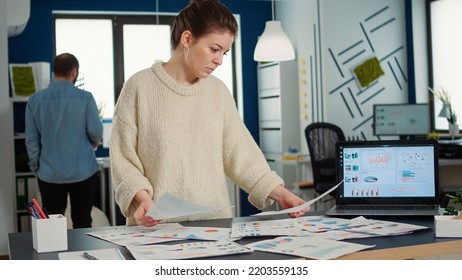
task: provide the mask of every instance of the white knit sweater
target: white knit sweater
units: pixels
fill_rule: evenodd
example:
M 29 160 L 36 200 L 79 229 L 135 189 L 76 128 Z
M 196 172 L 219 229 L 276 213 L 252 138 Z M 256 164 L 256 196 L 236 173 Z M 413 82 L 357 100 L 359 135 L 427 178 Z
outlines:
M 178 83 L 167 74 L 159 62 L 151 67 L 134 74 L 124 85 L 115 109 L 110 147 L 111 169 L 116 201 L 127 218 L 127 224 L 134 224 L 133 214 L 139 205 L 132 200 L 138 191 L 146 189 L 155 201 L 167 191 L 192 203 L 213 207 L 230 207 L 226 180 L 226 175 L 249 194 L 249 201 L 260 210 L 274 202 L 267 196 L 278 185 L 283 183 L 282 179 L 270 169 L 262 153 L 238 115 L 234 101 L 227 88 L 220 80 L 213 76 L 200 80 L 192 86 L 185 86 Z M 169 220 L 170 221 L 200 220 L 232 217 L 231 208 L 225 210 L 204 214 L 200 214 Z

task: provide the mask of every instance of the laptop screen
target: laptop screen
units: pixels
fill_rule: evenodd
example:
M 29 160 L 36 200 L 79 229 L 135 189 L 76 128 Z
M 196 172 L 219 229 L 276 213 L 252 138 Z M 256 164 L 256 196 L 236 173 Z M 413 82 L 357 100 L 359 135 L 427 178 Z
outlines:
M 392 140 L 378 141 L 342 141 L 336 143 L 337 161 L 337 171 L 338 181 L 344 180 L 338 191 L 337 204 L 437 204 L 439 192 L 438 163 L 438 157 L 437 140 Z

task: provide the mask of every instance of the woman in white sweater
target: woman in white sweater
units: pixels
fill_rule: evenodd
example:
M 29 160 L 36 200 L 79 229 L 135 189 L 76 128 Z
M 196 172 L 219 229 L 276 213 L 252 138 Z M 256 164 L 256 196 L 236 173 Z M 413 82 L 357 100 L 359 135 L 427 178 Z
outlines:
M 231 94 L 223 82 L 210 74 L 222 63 L 223 56 L 229 51 L 237 33 L 237 23 L 231 12 L 216 0 L 194 0 L 177 15 L 173 27 L 171 41 L 174 52 L 169 61 L 156 63 L 150 68 L 140 71 L 128 79 L 124 85 L 116 106 L 110 146 L 111 168 L 116 200 L 129 225 L 153 226 L 160 220 L 144 215 L 164 193 L 168 192 L 195 204 L 212 207 L 228 207 L 229 201 L 226 179 L 226 175 L 249 194 L 249 201 L 260 210 L 276 200 L 284 209 L 304 204 L 303 200 L 283 187 L 284 182 L 275 172 L 271 171 L 262 153 L 240 118 Z M 209 213 L 192 215 L 168 221 L 200 220 L 232 217 L 231 209 Z M 305 211 L 290 214 L 296 216 L 302 215 Z

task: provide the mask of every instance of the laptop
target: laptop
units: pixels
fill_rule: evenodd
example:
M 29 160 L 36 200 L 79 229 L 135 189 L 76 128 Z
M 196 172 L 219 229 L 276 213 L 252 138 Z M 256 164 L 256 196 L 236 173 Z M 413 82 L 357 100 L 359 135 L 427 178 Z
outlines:
M 366 141 L 340 141 L 336 143 L 336 149 L 337 181 L 340 182 L 343 178 L 343 183 L 339 185 L 336 197 L 336 205 L 325 213 L 326 215 L 335 216 L 431 216 L 439 214 L 439 199 L 438 144 L 436 140 L 423 139 L 421 140 L 388 140 Z

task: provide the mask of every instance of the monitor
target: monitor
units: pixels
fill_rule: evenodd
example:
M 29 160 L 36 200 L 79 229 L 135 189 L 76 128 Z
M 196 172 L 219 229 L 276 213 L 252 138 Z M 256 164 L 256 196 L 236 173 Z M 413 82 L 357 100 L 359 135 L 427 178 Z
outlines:
M 373 134 L 376 136 L 413 136 L 426 135 L 430 132 L 429 103 L 423 103 L 421 104 L 374 104 L 373 111 Z

